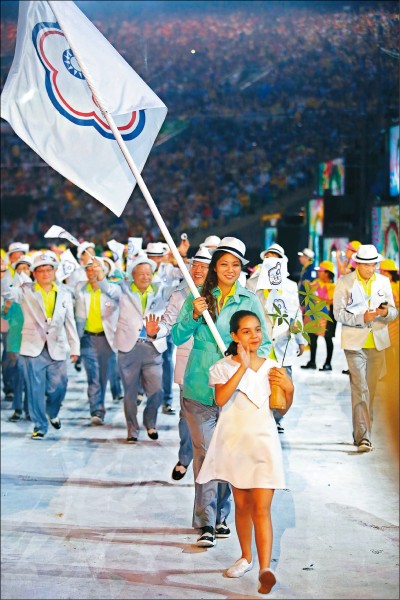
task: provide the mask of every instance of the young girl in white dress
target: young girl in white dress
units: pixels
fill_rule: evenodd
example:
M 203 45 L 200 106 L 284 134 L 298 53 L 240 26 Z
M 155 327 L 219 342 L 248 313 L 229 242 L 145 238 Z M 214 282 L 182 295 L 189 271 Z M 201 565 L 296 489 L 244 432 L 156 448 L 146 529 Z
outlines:
M 196 481 L 202 484 L 214 479 L 231 482 L 235 504 L 235 522 L 242 555 L 226 572 L 227 577 L 240 577 L 253 568 L 252 545 L 252 528 L 254 523 L 256 545 L 259 562 L 259 592 L 267 595 L 277 581 L 270 567 L 273 535 L 271 517 L 271 506 L 274 490 L 285 488 L 281 446 L 272 412 L 269 406 L 270 386 L 277 383 L 284 391 L 286 399 L 286 409 L 282 410 L 282 415 L 290 408 L 293 398 L 293 385 L 285 370 L 277 367 L 276 361 L 258 356 L 257 351 L 262 342 L 262 333 L 259 319 L 253 312 L 242 310 L 233 314 L 230 323 L 232 341 L 224 357 L 210 368 L 209 385 L 215 387 L 215 399 L 217 404 L 223 407 L 204 461 Z

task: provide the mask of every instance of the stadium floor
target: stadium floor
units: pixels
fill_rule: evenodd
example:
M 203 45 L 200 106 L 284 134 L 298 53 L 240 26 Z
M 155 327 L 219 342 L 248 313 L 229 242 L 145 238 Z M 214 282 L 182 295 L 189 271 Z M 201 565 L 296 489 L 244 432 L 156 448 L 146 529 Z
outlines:
M 30 440 L 31 422 L 9 423 L 10 402 L 1 402 L 2 484 L 2 599 L 129 599 L 182 598 L 205 599 L 262 598 L 257 592 L 257 567 L 240 579 L 228 579 L 222 574 L 240 555 L 232 511 L 229 521 L 234 532 L 229 539 L 218 539 L 216 547 L 208 550 L 195 547 L 196 533 L 190 526 L 194 492 L 192 468 L 180 482 L 171 481 L 171 471 L 177 460 L 178 436 L 178 415 L 158 415 L 159 441 L 150 441 L 142 430 L 138 445 L 127 445 L 122 403 L 114 405 L 108 391 L 106 423 L 103 427 L 91 427 L 83 371 L 79 374 L 70 366 L 70 386 L 61 412 L 62 430 L 51 430 L 43 441 Z M 296 391 L 294 405 L 284 420 L 285 432 L 281 435 L 288 490 L 277 491 L 273 503 L 274 541 L 272 567 L 279 579 L 269 598 L 318 599 L 398 598 L 398 459 L 392 443 L 387 404 L 378 401 L 372 439 L 374 451 L 360 455 L 352 444 L 348 377 L 341 372 L 347 367 L 336 337 L 332 373 L 302 371 L 299 365 L 308 361 L 308 351 L 293 368 Z M 321 367 L 325 354 L 323 346 L 318 346 L 317 358 Z M 178 407 L 178 392 L 175 388 L 174 406 Z

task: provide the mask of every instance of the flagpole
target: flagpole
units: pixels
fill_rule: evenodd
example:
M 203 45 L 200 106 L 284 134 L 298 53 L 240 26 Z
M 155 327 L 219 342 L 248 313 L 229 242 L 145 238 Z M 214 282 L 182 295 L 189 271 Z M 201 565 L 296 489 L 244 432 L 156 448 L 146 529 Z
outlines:
M 133 160 L 125 143 L 113 119 L 98 94 L 89 76 L 76 48 L 73 45 L 64 30 L 62 21 L 57 14 L 57 3 L 53 0 L 48 0 L 48 4 L 53 12 L 78 63 L 85 78 L 89 88 L 97 104 L 108 124 L 132 172 L 155 219 L 190 289 L 193 294 L 194 298 L 201 297 L 180 254 L 171 235 L 136 165 Z M 226 351 L 226 347 L 210 315 L 208 309 L 202 313 L 222 354 Z

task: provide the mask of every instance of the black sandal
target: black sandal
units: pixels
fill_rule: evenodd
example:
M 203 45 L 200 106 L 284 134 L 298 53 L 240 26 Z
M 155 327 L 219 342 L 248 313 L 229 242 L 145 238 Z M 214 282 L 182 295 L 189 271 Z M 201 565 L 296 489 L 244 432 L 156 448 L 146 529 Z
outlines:
M 175 466 L 172 472 L 172 479 L 177 481 L 183 478 L 185 475 L 187 471 L 187 466 L 183 465 L 178 461 L 178 462 Z M 180 470 L 184 468 L 184 471 Z

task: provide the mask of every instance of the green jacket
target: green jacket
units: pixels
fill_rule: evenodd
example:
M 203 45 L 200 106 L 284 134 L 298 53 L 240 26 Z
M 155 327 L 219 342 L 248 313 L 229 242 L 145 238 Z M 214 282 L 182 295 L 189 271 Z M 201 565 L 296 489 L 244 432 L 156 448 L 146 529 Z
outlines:
M 8 352 L 19 353 L 22 339 L 22 330 L 24 322 L 23 313 L 20 304 L 13 302 L 9 308 L 7 314 L 4 313 L 4 308 L 1 312 L 1 317 L 9 322 L 9 327 L 5 350 Z
M 194 341 L 185 372 L 183 386 L 183 397 L 194 400 L 209 406 L 214 405 L 214 389 L 208 385 L 210 367 L 223 357 L 207 324 L 201 318 L 197 321 L 193 319 L 193 294 L 189 293 L 180 311 L 176 322 L 172 327 L 171 333 L 174 344 L 179 345 L 183 344 L 193 336 Z M 217 318 L 215 324 L 226 346 L 232 341 L 229 324 L 232 315 L 239 310 L 248 310 L 254 312 L 260 318 L 263 336 L 263 342 L 259 350 L 259 355 L 267 358 L 270 352 L 271 344 L 268 335 L 264 312 L 261 304 L 255 293 L 243 287 L 237 282 L 234 295 L 229 298 Z M 218 292 L 216 287 L 212 293 L 217 296 Z

